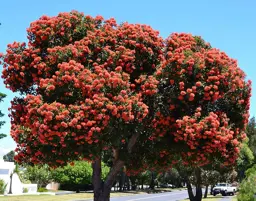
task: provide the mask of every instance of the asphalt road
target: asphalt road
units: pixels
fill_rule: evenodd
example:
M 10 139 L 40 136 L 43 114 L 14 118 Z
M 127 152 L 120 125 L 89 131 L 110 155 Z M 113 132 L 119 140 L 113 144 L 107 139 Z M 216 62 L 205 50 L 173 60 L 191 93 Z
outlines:
M 184 191 L 177 191 L 165 193 L 149 194 L 143 194 L 130 196 L 120 197 L 111 198 L 110 200 L 113 201 L 152 201 L 150 200 L 157 201 L 179 201 L 188 198 L 188 194 L 186 190 L 182 190 Z
M 233 196 L 226 196 L 224 197 L 219 201 L 231 201 Z

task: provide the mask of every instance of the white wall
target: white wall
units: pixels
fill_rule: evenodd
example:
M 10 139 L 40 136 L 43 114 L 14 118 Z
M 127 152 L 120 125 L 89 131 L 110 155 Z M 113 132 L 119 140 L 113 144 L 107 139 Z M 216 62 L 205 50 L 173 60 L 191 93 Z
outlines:
M 7 183 L 7 187 L 5 191 L 5 193 L 8 193 L 10 186 L 9 187 L 10 183 L 10 176 L 13 171 L 15 167 L 15 166 L 14 162 L 6 162 L 2 160 L 0 160 L 0 179 L 2 179 L 6 182 L 4 183 Z

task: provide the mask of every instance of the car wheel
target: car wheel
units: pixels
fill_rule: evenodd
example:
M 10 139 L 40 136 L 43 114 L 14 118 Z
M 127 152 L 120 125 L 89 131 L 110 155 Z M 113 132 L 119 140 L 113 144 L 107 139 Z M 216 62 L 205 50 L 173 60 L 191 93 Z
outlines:
M 220 193 L 222 194 L 222 196 L 226 196 L 227 194 L 226 190 L 225 192 Z

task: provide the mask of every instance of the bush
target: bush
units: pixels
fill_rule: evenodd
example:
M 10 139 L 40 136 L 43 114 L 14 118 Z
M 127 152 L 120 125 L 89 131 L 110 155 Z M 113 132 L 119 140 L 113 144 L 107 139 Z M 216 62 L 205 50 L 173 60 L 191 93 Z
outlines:
M 23 188 L 23 193 L 28 193 L 28 189 L 27 188 Z
M 38 192 L 47 192 L 49 191 L 45 188 L 40 187 L 39 189 L 38 187 Z
M 246 177 L 242 182 L 239 189 L 238 200 L 239 201 L 255 201 L 255 199 L 254 197 L 256 193 L 256 187 L 255 189 L 256 183 L 256 164 L 255 166 L 251 168 L 246 171 Z
M 50 182 L 51 182 L 51 173 L 49 167 L 46 165 L 40 166 L 36 166 L 37 165 L 33 166 L 26 166 L 22 174 L 21 175 L 21 181 L 24 183 L 37 183 L 39 188 L 44 187 Z
M 4 194 L 7 184 L 5 184 L 4 180 L 0 179 L 0 194 Z
M 92 188 L 92 170 L 91 163 L 84 161 L 76 161 L 73 166 L 69 165 L 62 167 L 56 169 L 52 171 L 52 179 L 56 182 L 60 183 L 60 189 L 65 190 L 79 191 L 84 190 L 91 190 Z M 102 179 L 104 180 L 109 170 L 109 169 L 106 165 L 102 164 Z

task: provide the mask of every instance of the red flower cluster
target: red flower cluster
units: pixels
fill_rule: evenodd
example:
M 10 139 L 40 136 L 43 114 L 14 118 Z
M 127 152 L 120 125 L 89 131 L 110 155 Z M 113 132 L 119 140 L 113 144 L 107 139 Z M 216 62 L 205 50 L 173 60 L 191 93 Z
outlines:
M 70 13 L 61 13 L 55 17 L 44 16 L 32 23 L 28 30 L 28 46 L 24 43 L 14 43 L 8 46 L 6 54 L 0 56 L 4 62 L 3 78 L 6 86 L 15 92 L 20 92 L 28 96 L 13 101 L 11 110 L 12 124 L 11 135 L 18 144 L 16 160 L 34 163 L 47 163 L 52 166 L 61 165 L 74 160 L 83 158 L 88 160 L 98 156 L 102 152 L 113 148 L 123 150 L 128 144 L 134 133 L 140 132 L 133 157 L 141 158 L 144 164 L 136 168 L 132 167 L 134 160 L 129 160 L 127 174 L 134 174 L 152 165 L 166 167 L 176 164 L 181 159 L 185 164 L 202 165 L 209 163 L 215 156 L 231 164 L 236 159 L 241 141 L 245 137 L 243 131 L 248 120 L 249 100 L 251 91 L 250 82 L 245 82 L 245 74 L 237 65 L 236 61 L 228 57 L 225 53 L 213 48 L 199 37 L 188 34 L 173 34 L 165 41 L 160 37 L 158 32 L 146 25 L 131 24 L 127 23 L 117 25 L 114 19 L 105 20 L 100 16 L 93 18 L 74 11 Z

